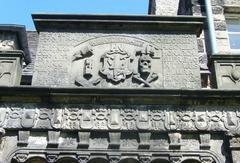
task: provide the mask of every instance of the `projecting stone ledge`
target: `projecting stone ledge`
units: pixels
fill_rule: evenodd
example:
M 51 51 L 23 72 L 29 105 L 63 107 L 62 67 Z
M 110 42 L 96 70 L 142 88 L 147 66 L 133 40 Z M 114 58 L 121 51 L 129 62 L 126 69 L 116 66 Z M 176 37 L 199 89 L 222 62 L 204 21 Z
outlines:
M 199 62 L 197 46 L 197 36 L 200 32 L 204 21 L 204 17 L 170 17 L 148 16 L 120 16 L 98 15 L 56 15 L 36 14 L 32 16 L 39 34 L 39 46 L 33 76 L 33 86 L 40 86 L 61 87 L 114 88 L 127 88 L 136 89 L 138 88 L 199 89 L 201 86 Z

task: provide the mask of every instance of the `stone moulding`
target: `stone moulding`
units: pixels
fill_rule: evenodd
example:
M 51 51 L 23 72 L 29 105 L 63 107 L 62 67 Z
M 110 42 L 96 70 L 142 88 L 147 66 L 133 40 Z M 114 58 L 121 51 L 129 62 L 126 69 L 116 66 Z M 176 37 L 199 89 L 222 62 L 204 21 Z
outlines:
M 134 31 L 136 29 L 151 29 L 174 30 L 174 29 L 179 31 L 184 30 L 188 30 L 193 32 L 195 31 L 199 36 L 205 20 L 205 17 L 181 16 L 155 16 L 127 15 L 129 16 L 123 15 L 90 15 L 56 14 L 40 14 L 36 13 L 32 15 L 37 31 L 41 31 L 48 28 L 58 28 L 63 29 L 66 24 L 68 25 L 68 29 L 72 29 L 77 27 L 79 29 L 88 27 L 88 29 L 106 29 L 106 24 L 108 29 L 120 29 L 122 30 L 127 29 L 131 29 L 132 26 Z M 98 28 L 95 27 L 98 26 Z
M 99 152 L 93 151 L 66 150 L 63 149 L 52 152 L 52 150 L 30 149 L 17 149 L 12 154 L 8 156 L 9 163 L 13 157 L 14 160 L 22 160 L 23 162 L 34 158 L 39 157 L 50 162 L 60 160 L 64 158 L 72 158 L 77 161 L 85 163 L 92 160 L 98 159 L 102 159 L 106 161 L 110 161 L 110 163 L 117 163 L 124 160 L 132 159 L 138 162 L 143 162 L 143 161 L 148 163 L 152 162 L 156 160 L 161 160 L 171 162 L 181 162 L 190 160 L 194 160 L 198 161 L 203 160 L 210 160 L 207 162 L 212 163 L 213 161 L 216 163 L 220 163 L 225 162 L 220 158 L 214 152 L 210 151 L 189 151 L 181 150 L 180 152 L 172 150 L 156 151 L 142 151 L 134 152 L 126 151 L 128 152 L 120 151 L 122 152 L 116 151 L 104 151 Z

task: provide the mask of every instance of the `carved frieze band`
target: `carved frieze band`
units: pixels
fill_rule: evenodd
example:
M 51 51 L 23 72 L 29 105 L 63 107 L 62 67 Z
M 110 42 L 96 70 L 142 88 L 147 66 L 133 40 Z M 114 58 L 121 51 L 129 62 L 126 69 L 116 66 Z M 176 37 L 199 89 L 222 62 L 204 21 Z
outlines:
M 50 163 L 54 163 L 59 161 L 60 160 L 67 159 L 71 158 L 71 160 L 74 160 L 80 163 L 84 163 L 89 162 L 95 160 L 99 160 L 108 162 L 113 163 L 118 163 L 122 161 L 133 160 L 135 160 L 135 162 L 142 163 L 150 163 L 160 159 L 163 161 L 171 163 L 179 163 L 187 161 L 194 161 L 188 155 L 184 156 L 178 155 L 171 155 L 167 158 L 164 159 L 160 157 L 154 157 L 153 159 L 152 155 L 148 155 L 128 156 L 124 156 L 120 154 L 118 155 L 104 155 L 95 156 L 91 154 L 87 155 L 81 155 L 83 154 L 75 155 L 77 154 L 69 156 L 71 155 L 64 156 L 64 154 L 51 154 L 49 153 L 44 156 L 43 154 L 41 158 L 44 160 L 46 160 Z M 12 158 L 15 160 L 19 162 L 24 162 L 35 158 L 39 158 L 40 157 L 30 154 L 26 154 L 18 153 Z M 218 161 L 213 159 L 213 158 L 209 153 L 208 156 L 201 156 L 201 154 L 197 157 L 200 159 L 196 161 L 200 161 L 203 163 L 211 163 L 214 161 L 218 162 Z
M 229 111 L 218 111 L 214 110 L 208 111 L 208 109 L 182 110 L 176 108 L 164 106 L 152 106 L 151 108 L 147 106 L 140 108 L 133 107 L 129 109 L 111 106 L 111 109 L 106 106 L 92 106 L 92 109 L 88 109 L 84 107 L 77 108 L 42 108 L 28 109 L 20 107 L 10 107 L 0 108 L 1 115 L 0 116 L 0 127 L 8 129 L 18 129 L 22 128 L 29 129 L 31 128 L 36 129 L 53 129 L 76 130 L 137 130 L 160 131 L 173 131 L 177 130 L 186 131 L 195 131 L 199 130 L 210 131 L 226 131 L 236 133 L 239 131 L 240 114 L 239 110 L 229 108 Z M 56 136 L 57 133 L 49 133 L 49 137 Z

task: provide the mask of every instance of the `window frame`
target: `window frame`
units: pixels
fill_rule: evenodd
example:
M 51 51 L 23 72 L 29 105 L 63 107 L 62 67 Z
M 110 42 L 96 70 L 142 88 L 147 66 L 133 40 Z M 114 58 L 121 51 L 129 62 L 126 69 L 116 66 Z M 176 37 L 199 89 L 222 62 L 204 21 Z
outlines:
M 230 13 L 232 14 L 225 14 L 225 19 L 227 27 L 226 30 L 228 36 L 229 48 L 232 53 L 240 53 L 240 47 L 237 49 L 235 49 L 231 48 L 230 35 L 239 35 L 239 40 L 240 38 L 240 31 L 238 32 L 232 32 L 228 30 L 228 25 L 230 21 L 238 21 L 240 26 L 240 15 L 235 13 Z

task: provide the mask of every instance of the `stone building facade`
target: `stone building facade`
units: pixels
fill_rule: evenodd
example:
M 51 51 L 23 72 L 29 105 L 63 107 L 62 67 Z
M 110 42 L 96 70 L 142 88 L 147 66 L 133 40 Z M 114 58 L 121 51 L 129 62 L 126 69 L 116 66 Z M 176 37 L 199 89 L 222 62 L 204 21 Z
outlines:
M 240 54 L 240 2 L 235 0 L 211 0 L 211 7 L 216 38 L 212 39 L 209 33 L 208 16 L 204 0 L 149 0 L 149 16 L 85 15 L 46 14 L 36 14 L 32 15 L 37 31 L 26 31 L 23 25 L 0 25 L 0 157 L 0 161 L 6 163 L 134 163 L 240 163 Z M 216 41 L 217 51 L 212 52 L 212 41 Z

